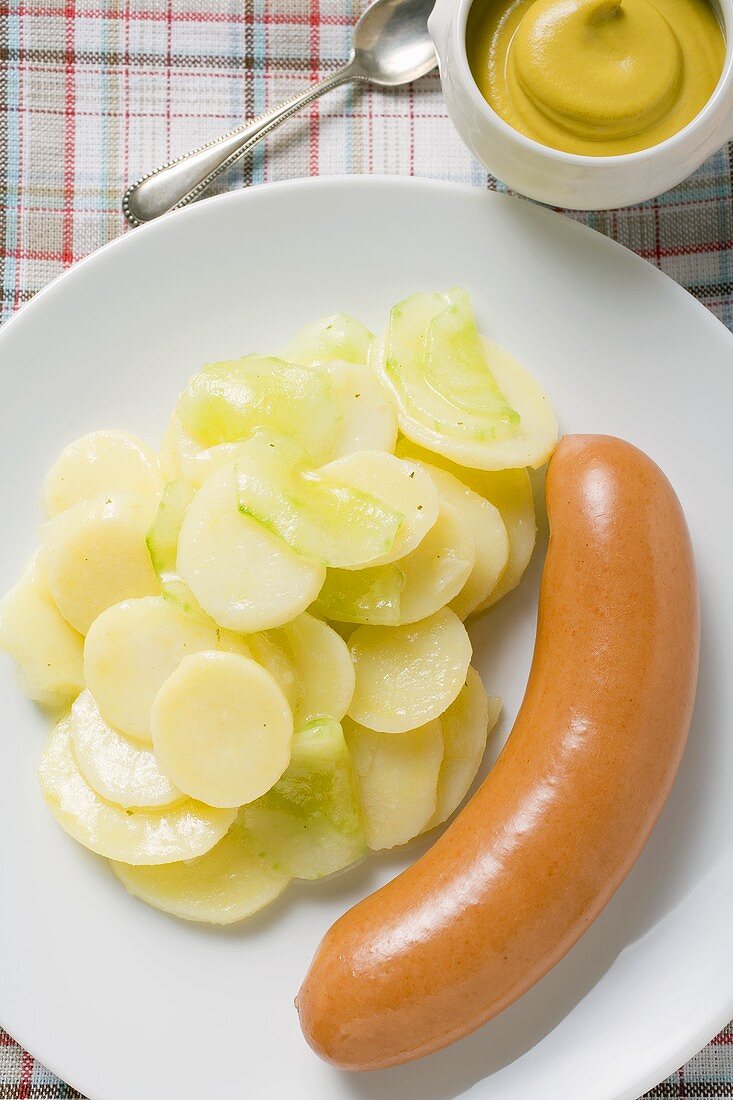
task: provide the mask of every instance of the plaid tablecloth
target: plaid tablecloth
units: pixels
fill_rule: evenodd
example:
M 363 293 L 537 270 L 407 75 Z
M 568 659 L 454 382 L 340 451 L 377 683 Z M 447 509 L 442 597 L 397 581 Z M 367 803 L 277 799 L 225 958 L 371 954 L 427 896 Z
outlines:
M 125 184 L 159 162 L 199 144 L 332 71 L 347 55 L 351 27 L 365 0 L 0 0 L 0 322 L 64 269 L 125 230 L 119 200 Z M 412 174 L 501 188 L 468 154 L 447 119 L 437 76 L 430 76 L 409 90 L 387 93 L 364 89 L 338 90 L 283 127 L 221 183 L 223 188 L 316 174 L 371 173 Z M 574 215 L 631 248 L 670 274 L 729 325 L 733 326 L 733 152 L 724 148 L 683 184 L 654 202 L 623 211 Z M 733 1098 L 733 1027 L 725 1030 L 691 1062 L 647 1095 L 651 1098 Z M 78 1093 L 59 1081 L 0 1030 L 0 1100 L 79 1097 Z

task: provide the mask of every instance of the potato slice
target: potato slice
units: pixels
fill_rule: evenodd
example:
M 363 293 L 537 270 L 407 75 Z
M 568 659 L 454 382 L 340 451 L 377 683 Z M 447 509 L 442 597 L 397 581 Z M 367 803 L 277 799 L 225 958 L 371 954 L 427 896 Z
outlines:
M 229 466 L 218 471 L 206 482 L 186 511 L 180 532 L 177 561 L 178 571 L 201 606 L 219 625 L 238 632 L 249 633 L 280 625 L 306 609 L 316 597 L 325 579 L 325 567 L 295 554 L 277 535 L 237 510 L 235 467 Z
M 195 858 L 209 850 L 226 834 L 236 815 L 235 810 L 211 808 L 189 799 L 168 809 L 161 810 L 124 808 L 105 801 L 96 794 L 84 779 L 77 763 L 71 740 L 71 720 L 67 718 L 54 728 L 47 741 L 39 764 L 39 779 L 43 795 L 56 821 L 74 839 L 97 854 L 132 864 L 160 864 Z
M 78 694 L 84 687 L 82 664 L 83 638 L 62 617 L 50 593 L 36 554 L 29 562 L 20 579 L 0 602 L 0 649 L 5 649 L 13 658 L 17 664 L 23 689 L 30 698 L 50 706 L 60 705 Z
M 410 458 L 439 467 L 450 473 L 497 508 L 505 525 L 509 541 L 509 550 L 507 564 L 494 589 L 471 613 L 476 615 L 493 604 L 517 586 L 531 558 L 536 538 L 536 522 L 531 482 L 526 469 L 509 469 L 501 471 L 474 470 L 457 464 L 404 438 L 398 442 L 397 452 L 400 457 Z
M 243 842 L 241 825 L 235 821 L 226 836 L 207 853 L 193 860 L 154 867 L 135 866 L 110 860 L 111 869 L 130 894 L 157 909 L 181 919 L 216 925 L 229 925 L 251 916 L 277 899 L 289 883 L 290 879 L 265 867 L 249 850 Z
M 332 458 L 367 450 L 394 452 L 397 439 L 397 420 L 392 404 L 376 376 L 370 367 L 341 361 L 324 364 L 323 369 L 329 375 L 341 405 L 342 418 L 332 450 Z
M 439 507 L 438 493 L 429 476 L 419 465 L 408 460 L 401 460 L 383 451 L 362 451 L 357 453 L 346 455 L 323 466 L 319 472 L 335 481 L 350 485 L 377 498 L 402 515 L 403 521 L 389 551 L 371 561 L 371 565 L 384 564 L 398 560 L 414 549 L 437 520 Z
M 94 501 L 81 501 L 48 523 L 43 532 L 42 566 L 45 571 L 52 596 L 62 615 L 76 631 L 84 634 L 102 611 L 123 600 L 157 594 L 160 588 L 146 545 L 146 535 L 155 507 L 125 498 L 100 498 Z
M 373 345 L 369 360 L 395 402 L 401 431 L 408 438 L 462 464 L 482 469 L 497 470 L 529 466 L 539 467 L 548 460 L 557 440 L 557 421 L 549 401 L 535 379 L 502 348 L 479 337 L 466 291 L 456 289 L 444 294 L 417 294 L 393 307 L 387 334 Z
M 66 510 L 82 500 L 91 500 L 104 495 L 128 495 L 134 498 L 157 502 L 164 485 L 158 461 L 154 453 L 140 440 L 126 432 L 118 430 L 103 430 L 88 434 L 70 444 L 64 449 L 45 479 L 44 492 L 47 511 L 50 517 Z
M 328 363 L 333 360 L 340 360 L 350 364 L 365 364 L 368 358 L 369 350 L 374 338 L 373 334 L 359 321 L 344 313 L 337 313 L 325 317 L 303 327 L 283 352 L 281 358 L 288 362 L 308 367 Z
M 350 756 L 340 724 L 329 717 L 312 721 L 294 734 L 290 764 L 281 778 L 269 792 L 240 811 L 246 844 L 267 866 L 292 877 L 312 880 L 340 871 L 360 858 L 365 850 L 364 834 L 356 794 L 356 783 Z
M 419 545 L 398 563 L 403 575 L 403 585 L 400 597 L 399 623 L 412 623 L 425 618 L 446 605 L 463 589 L 473 570 L 476 558 L 476 547 L 471 530 L 462 522 L 458 511 L 441 499 L 439 517 Z
M 396 734 L 377 732 L 346 719 L 343 729 L 356 771 L 368 847 L 374 850 L 387 849 L 405 843 L 423 831 L 435 812 L 438 780 L 444 751 L 443 738 L 440 720 L 434 719 L 418 728 Z
M 104 799 L 122 807 L 161 807 L 182 801 L 185 796 L 160 772 L 153 751 L 130 740 L 105 722 L 91 693 L 87 690 L 82 692 L 72 706 L 70 728 L 73 748 L 80 771 L 91 788 Z
M 296 709 L 299 687 L 292 651 L 282 627 L 250 635 L 247 641 L 253 658 L 271 673 L 281 688 L 292 710 Z M 230 645 L 221 643 L 221 648 L 230 649 Z
M 464 620 L 480 605 L 486 600 L 495 589 L 507 565 L 509 554 L 509 540 L 506 528 L 499 511 L 494 505 L 465 485 L 456 477 L 447 471 L 431 465 L 426 468 L 437 487 L 442 499 L 454 507 L 461 529 L 472 534 L 475 550 L 474 566 L 467 580 L 456 596 L 450 600 L 450 607 Z
M 451 706 L 440 717 L 445 746 L 445 752 L 438 781 L 436 810 L 427 827 L 431 828 L 445 821 L 458 807 L 466 795 L 479 769 L 484 753 L 488 734 L 495 724 L 501 711 L 501 699 L 487 696 L 478 672 L 473 668 L 469 668 L 465 686 Z
M 219 648 L 219 637 L 215 626 L 198 622 L 161 596 L 124 601 L 105 610 L 91 625 L 84 647 L 84 673 L 87 684 L 106 722 L 130 736 L 145 743 L 151 743 L 150 710 L 159 689 L 187 654 Z
M 182 791 L 212 806 L 235 807 L 254 800 L 270 789 L 283 773 L 289 762 L 293 729 L 293 717 L 285 696 L 273 676 L 253 660 L 235 653 L 203 652 L 186 657 L 159 690 L 152 707 L 151 723 L 155 752 L 161 769 Z
M 278 534 L 295 552 L 329 566 L 345 568 L 359 568 L 391 551 L 403 519 L 399 511 L 387 505 L 378 498 L 332 476 L 327 466 L 325 471 L 309 468 L 306 454 L 286 438 L 259 433 L 243 444 L 236 466 L 239 510 Z
M 240 443 L 227 443 L 206 447 L 192 438 L 185 430 L 174 412 L 165 435 L 161 451 L 160 462 L 168 482 L 183 478 L 195 489 L 199 489 L 209 477 L 218 470 L 235 461 L 239 451 Z
M 281 629 L 291 651 L 297 686 L 297 694 L 294 709 L 296 725 L 300 727 L 315 717 L 327 715 L 339 722 L 346 713 L 352 701 L 355 685 L 355 672 L 348 647 L 341 637 L 326 623 L 306 612 Z
M 416 624 L 394 627 L 359 626 L 350 636 L 349 646 L 356 673 L 356 687 L 349 714 L 357 723 L 380 732 L 399 733 L 414 729 L 439 716 L 455 699 L 464 684 L 472 653 L 471 643 L 460 619 L 449 608 L 444 608 Z

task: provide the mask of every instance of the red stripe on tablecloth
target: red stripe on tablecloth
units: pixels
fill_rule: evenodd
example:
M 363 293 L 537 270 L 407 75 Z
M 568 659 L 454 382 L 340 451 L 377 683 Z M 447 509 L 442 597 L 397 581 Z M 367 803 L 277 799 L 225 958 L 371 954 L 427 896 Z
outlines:
M 65 268 L 73 262 L 74 226 L 75 134 L 75 60 L 74 56 L 75 34 L 75 0 L 68 0 L 64 11 L 66 58 L 64 148 L 64 212 L 62 234 L 61 259 Z
M 23 1050 L 21 1056 L 21 1072 L 16 1094 L 16 1100 L 28 1100 L 31 1092 L 32 1074 L 34 1061 L 32 1057 L 27 1051 Z

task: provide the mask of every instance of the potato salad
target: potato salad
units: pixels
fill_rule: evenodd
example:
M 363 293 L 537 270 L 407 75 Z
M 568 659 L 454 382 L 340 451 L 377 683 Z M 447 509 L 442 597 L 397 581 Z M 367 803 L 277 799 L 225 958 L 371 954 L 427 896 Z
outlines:
M 239 922 L 275 900 L 293 879 L 314 880 L 342 871 L 373 851 L 393 848 L 446 821 L 462 803 L 476 775 L 501 705 L 471 665 L 472 647 L 464 621 L 487 610 L 518 584 L 534 550 L 535 515 L 528 469 L 546 463 L 557 441 L 557 420 L 539 384 L 508 353 L 479 334 L 468 294 L 457 289 L 414 295 L 394 307 L 379 338 L 351 316 L 335 314 L 305 327 L 276 355 L 253 354 L 204 366 L 179 395 L 159 452 L 120 429 L 95 431 L 66 446 L 47 476 L 40 547 L 0 606 L 0 645 L 15 659 L 20 688 L 55 718 L 39 763 L 39 783 L 49 811 L 70 837 L 107 860 L 120 882 L 138 899 L 183 919 L 221 924 Z

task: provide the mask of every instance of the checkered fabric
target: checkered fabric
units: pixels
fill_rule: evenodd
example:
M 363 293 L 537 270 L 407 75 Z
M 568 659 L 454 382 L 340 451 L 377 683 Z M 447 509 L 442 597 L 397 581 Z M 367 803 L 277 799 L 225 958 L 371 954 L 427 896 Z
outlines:
M 125 184 L 153 166 L 228 129 L 334 70 L 347 56 L 351 27 L 365 0 L 0 0 L 0 321 L 5 319 L 62 270 L 125 230 L 119 202 Z M 359 88 L 337 90 L 283 127 L 221 181 L 221 189 L 299 176 L 352 173 L 410 174 L 472 183 L 477 187 L 501 188 L 466 152 L 448 120 L 436 75 L 407 90 L 384 92 Z M 729 326 L 733 326 L 733 154 L 725 148 L 680 186 L 654 202 L 622 211 L 574 215 L 644 256 L 686 287 Z M 733 1097 L 733 1031 L 729 1027 L 685 1067 L 647 1095 L 655 1099 Z M 0 1031 L 0 1100 L 79 1097 Z

